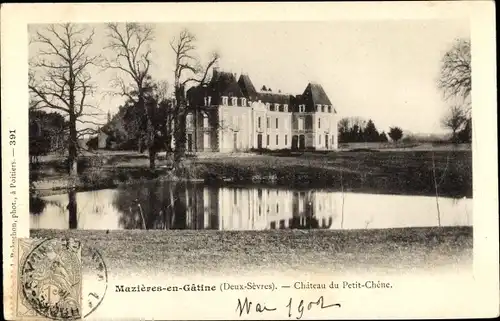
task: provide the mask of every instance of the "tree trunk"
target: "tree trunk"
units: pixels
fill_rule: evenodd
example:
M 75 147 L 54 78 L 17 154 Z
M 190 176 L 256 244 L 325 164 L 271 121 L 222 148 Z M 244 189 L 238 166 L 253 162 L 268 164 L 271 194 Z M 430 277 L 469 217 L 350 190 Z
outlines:
M 156 151 L 154 148 L 155 147 L 150 147 L 148 153 L 149 151 L 149 166 L 150 170 L 155 170 Z
M 76 192 L 74 188 L 71 188 L 68 192 L 68 203 L 67 207 L 69 214 L 69 229 L 77 229 L 78 225 L 77 214 L 77 209 Z
M 175 128 L 176 126 L 175 135 L 175 148 L 174 159 L 177 164 L 185 155 L 186 145 L 186 127 L 185 118 L 182 112 L 176 117 L 176 123 Z
M 78 159 L 77 158 L 77 143 L 78 145 L 77 139 L 76 120 L 76 116 L 71 112 L 69 117 L 70 123 L 69 122 L 70 130 L 70 134 L 68 146 L 68 161 L 70 181 L 74 181 L 78 177 L 77 164 Z

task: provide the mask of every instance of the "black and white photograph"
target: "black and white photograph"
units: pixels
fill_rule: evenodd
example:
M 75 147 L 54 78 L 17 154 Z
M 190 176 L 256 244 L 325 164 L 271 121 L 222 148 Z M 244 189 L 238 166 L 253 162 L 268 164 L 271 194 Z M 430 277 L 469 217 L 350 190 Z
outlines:
M 473 240 L 476 192 L 473 186 L 473 149 L 478 124 L 472 106 L 476 83 L 472 81 L 474 44 L 469 17 L 458 18 L 273 21 L 125 21 L 34 23 L 27 24 L 28 106 L 16 106 L 18 113 L 28 112 L 27 132 L 16 134 L 27 138 L 29 157 L 29 237 L 34 238 L 67 238 L 82 241 L 82 267 L 88 278 L 91 262 L 97 262 L 99 280 L 83 285 L 82 316 L 99 318 L 99 309 L 119 309 L 120 293 L 177 277 L 201 281 L 181 295 L 189 301 L 188 291 L 211 291 L 209 277 L 282 275 L 297 276 L 297 281 L 284 286 L 277 278 L 271 285 L 301 291 L 330 288 L 338 292 L 356 289 L 390 292 L 396 285 L 390 275 L 473 275 L 475 244 Z M 342 310 L 342 298 L 308 295 L 304 312 L 291 305 L 256 302 L 269 295 L 253 291 L 254 307 L 245 294 L 228 298 L 228 316 L 251 318 L 312 318 L 311 302 L 321 305 L 320 317 L 336 317 Z M 313 274 L 336 275 L 328 285 Z M 377 275 L 368 279 L 348 279 L 342 275 Z M 231 285 L 221 282 L 216 291 L 232 290 Z M 125 318 L 124 312 L 116 311 L 113 316 Z M 363 292 L 363 301 L 375 295 Z M 261 289 L 247 284 L 245 290 Z M 94 254 L 85 256 L 86 246 Z M 110 295 L 114 302 L 105 304 Z

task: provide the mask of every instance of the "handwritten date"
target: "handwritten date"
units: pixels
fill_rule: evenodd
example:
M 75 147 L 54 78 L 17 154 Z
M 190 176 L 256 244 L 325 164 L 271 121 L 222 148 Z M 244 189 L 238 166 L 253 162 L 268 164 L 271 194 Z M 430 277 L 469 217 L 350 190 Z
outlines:
M 288 312 L 288 318 L 294 317 L 298 320 L 303 317 L 305 311 L 309 311 L 315 309 L 324 309 L 336 307 L 338 308 L 342 307 L 340 303 L 326 304 L 323 296 L 321 296 L 316 300 L 307 302 L 301 299 L 298 304 L 294 303 L 293 299 L 289 298 L 288 302 L 285 306 Z M 259 313 L 269 312 L 278 310 L 278 307 L 271 307 L 265 303 L 255 302 L 250 301 L 246 296 L 243 301 L 239 298 L 236 307 L 236 312 L 241 316 L 244 314 L 250 314 L 254 312 Z

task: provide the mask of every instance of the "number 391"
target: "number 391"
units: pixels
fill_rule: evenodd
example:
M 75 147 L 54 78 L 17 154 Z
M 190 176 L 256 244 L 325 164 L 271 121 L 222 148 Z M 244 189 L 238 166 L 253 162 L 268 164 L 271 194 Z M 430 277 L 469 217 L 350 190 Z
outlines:
M 12 146 L 16 144 L 16 131 L 14 130 L 9 130 L 9 140 L 10 138 L 9 144 Z

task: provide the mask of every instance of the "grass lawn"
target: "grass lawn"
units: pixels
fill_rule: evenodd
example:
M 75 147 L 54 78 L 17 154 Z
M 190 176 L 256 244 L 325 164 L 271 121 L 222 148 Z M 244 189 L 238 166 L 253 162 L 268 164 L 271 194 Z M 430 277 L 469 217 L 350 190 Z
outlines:
M 80 189 L 96 189 L 113 187 L 119 184 L 151 179 L 195 179 L 217 184 L 237 183 L 242 184 L 259 183 L 298 187 L 342 188 L 346 191 L 397 194 L 422 195 L 435 195 L 434 177 L 438 185 L 439 196 L 464 197 L 472 197 L 472 150 L 395 151 L 389 150 L 378 151 L 351 151 L 294 153 L 284 152 L 225 154 L 210 153 L 187 158 L 183 163 L 183 168 L 176 173 L 165 167 L 166 163 L 163 152 L 157 163 L 157 170 L 149 171 L 147 154 L 129 153 L 110 153 L 99 157 L 95 156 L 84 157 L 81 161 Z M 66 174 L 62 159 L 53 158 L 41 163 L 39 167 L 31 171 L 37 190 L 52 190 L 65 185 Z
M 111 231 L 75 230 L 31 230 L 31 237 L 75 237 L 83 241 L 85 246 L 96 247 L 101 253 L 110 272 L 115 273 L 122 271 L 139 271 L 147 273 L 165 273 L 177 275 L 188 273 L 226 273 L 250 271 L 270 271 L 290 270 L 336 272 L 369 271 L 384 273 L 399 272 L 440 267 L 472 267 L 472 252 L 473 244 L 471 227 L 435 227 L 374 230 L 310 230 L 306 231 L 286 230 L 260 232 L 180 231 L 137 230 Z

